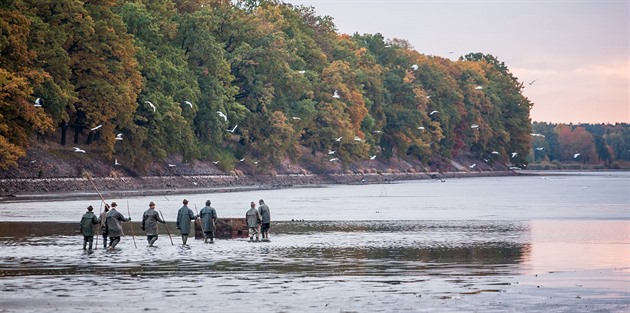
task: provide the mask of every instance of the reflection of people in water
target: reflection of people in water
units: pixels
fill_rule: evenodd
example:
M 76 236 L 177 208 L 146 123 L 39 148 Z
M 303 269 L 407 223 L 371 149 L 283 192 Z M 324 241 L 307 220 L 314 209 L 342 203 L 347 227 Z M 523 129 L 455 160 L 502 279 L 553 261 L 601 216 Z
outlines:
M 261 222 L 261 236 L 263 241 L 269 241 L 268 233 L 270 226 L 270 212 L 269 208 L 265 203 L 263 199 L 260 199 L 259 202 L 260 206 L 259 206 L 258 210 L 261 216 L 262 221 Z
M 86 250 L 86 247 L 89 243 L 89 250 L 92 250 L 93 245 L 94 231 L 94 225 L 99 224 L 99 220 L 93 212 L 93 207 L 88 205 L 87 211 L 82 217 L 80 224 L 80 228 L 81 232 L 84 237 L 83 246 L 83 250 Z
M 250 205 L 250 209 L 246 213 L 246 224 L 248 225 L 249 235 L 249 240 L 254 241 L 255 236 L 255 241 L 259 241 L 259 226 L 262 219 L 260 213 L 256 210 L 255 203 L 251 201 Z
M 187 241 L 189 233 L 191 228 L 190 224 L 191 220 L 195 220 L 196 217 L 192 210 L 187 206 L 189 200 L 183 199 L 183 206 L 179 209 L 177 219 L 177 229 L 179 229 L 181 234 L 182 240 L 183 245 L 187 245 Z
M 214 236 L 215 226 L 217 218 L 216 210 L 211 206 L 211 201 L 207 200 L 203 209 L 199 212 L 199 216 L 201 219 L 201 223 L 204 234 L 204 242 L 208 243 L 208 239 L 210 243 L 214 243 Z
M 149 208 L 143 213 L 142 226 L 142 230 L 146 231 L 147 239 L 148 243 L 150 247 L 153 247 L 153 244 L 157 241 L 158 237 L 158 227 L 157 223 L 159 222 L 163 224 L 166 223 L 160 217 L 158 212 L 154 210 L 155 206 L 155 203 L 151 201 L 149 204 Z

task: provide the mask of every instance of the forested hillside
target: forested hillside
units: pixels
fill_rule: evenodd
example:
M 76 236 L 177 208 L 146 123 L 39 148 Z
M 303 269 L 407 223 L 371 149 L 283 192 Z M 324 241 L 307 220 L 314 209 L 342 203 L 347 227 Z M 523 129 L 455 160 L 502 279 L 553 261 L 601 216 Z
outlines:
M 496 56 L 472 52 L 456 61 L 422 54 L 403 39 L 386 39 L 380 34 L 339 34 L 330 17 L 316 15 L 313 8 L 294 6 L 277 1 L 161 0 L 54 0 L 3 0 L 0 10 L 0 169 L 14 167 L 35 139 L 58 147 L 71 158 L 95 156 L 123 163 L 141 174 L 151 162 L 164 162 L 170 155 L 181 155 L 184 161 L 203 160 L 227 172 L 243 161 L 267 171 L 286 161 L 295 162 L 305 153 L 322 164 L 335 161 L 345 165 L 369 159 L 404 158 L 428 164 L 466 152 L 475 158 L 518 165 L 527 163 L 531 140 L 530 101 L 522 95 L 523 85 Z M 75 152 L 74 146 L 86 152 Z

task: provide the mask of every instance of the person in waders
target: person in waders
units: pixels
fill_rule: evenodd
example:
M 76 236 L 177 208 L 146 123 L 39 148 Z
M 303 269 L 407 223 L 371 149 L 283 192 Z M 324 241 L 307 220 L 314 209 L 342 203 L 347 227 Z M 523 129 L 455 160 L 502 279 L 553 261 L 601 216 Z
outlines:
M 89 243 L 89 250 L 91 251 L 93 246 L 94 230 L 94 225 L 99 224 L 99 220 L 97 216 L 93 212 L 93 207 L 88 205 L 87 211 L 82 217 L 80 224 L 80 228 L 81 232 L 84 237 L 83 246 L 83 250 L 86 250 L 86 245 L 87 247 Z
M 255 241 L 259 241 L 259 228 L 261 221 L 261 217 L 260 213 L 256 210 L 256 206 L 254 202 L 250 202 L 250 209 L 246 213 L 246 224 L 248 225 L 249 239 L 250 242 L 254 241 L 255 236 Z
M 104 209 L 104 210 L 100 215 L 99 219 L 100 221 L 100 225 L 103 241 L 103 248 L 106 249 L 107 247 L 107 242 L 108 234 L 106 221 L 107 217 L 107 213 L 108 213 L 110 208 L 109 204 L 105 204 Z
M 216 210 L 211 206 L 211 201 L 207 200 L 204 207 L 199 213 L 204 234 L 204 242 L 206 243 L 211 242 L 209 243 L 214 243 L 214 236 L 215 226 L 217 218 Z
M 149 245 L 149 247 L 153 247 L 154 243 L 158 240 L 158 227 L 157 223 L 159 222 L 163 224 L 166 223 L 160 217 L 158 212 L 155 209 L 155 203 L 150 201 L 149 208 L 143 214 L 142 225 L 141 229 L 145 231 L 147 236 L 147 240 Z
M 196 217 L 192 210 L 187 206 L 189 200 L 183 199 L 183 206 L 179 209 L 177 217 L 177 222 L 176 220 L 177 227 L 180 231 L 183 245 L 187 245 L 188 236 L 190 232 L 191 226 L 191 221 L 196 220 Z
M 131 222 L 131 217 L 125 219 L 124 215 L 116 210 L 117 206 L 116 202 L 112 202 L 110 211 L 107 214 L 106 222 L 107 224 L 108 234 L 110 241 L 110 245 L 106 248 L 109 250 L 113 250 L 120 241 L 120 237 L 124 235 L 121 221 L 122 222 Z
M 270 212 L 269 208 L 265 203 L 263 199 L 259 199 L 259 206 L 258 210 L 261 216 L 262 221 L 261 222 L 261 233 L 262 241 L 269 241 L 268 233 L 270 226 Z

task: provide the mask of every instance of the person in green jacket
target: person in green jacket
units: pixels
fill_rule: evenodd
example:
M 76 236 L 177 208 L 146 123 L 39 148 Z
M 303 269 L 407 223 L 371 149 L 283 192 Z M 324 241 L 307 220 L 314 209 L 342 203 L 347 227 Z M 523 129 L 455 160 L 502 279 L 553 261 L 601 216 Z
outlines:
M 158 227 L 157 223 L 159 222 L 163 224 L 166 223 L 160 217 L 158 212 L 154 210 L 155 206 L 155 203 L 151 201 L 149 204 L 149 208 L 143 213 L 142 226 L 141 228 L 146 232 L 149 247 L 153 247 L 153 244 L 157 241 L 158 237 Z
M 189 200 L 183 199 L 183 206 L 179 209 L 177 219 L 176 221 L 177 229 L 179 229 L 181 234 L 183 245 L 187 245 L 187 241 L 191 228 L 191 221 L 196 219 L 196 217 L 192 210 L 187 206 Z
M 94 225 L 99 224 L 99 220 L 93 212 L 93 206 L 88 206 L 87 211 L 82 217 L 80 224 L 80 228 L 81 232 L 84 237 L 83 246 L 83 250 L 86 250 L 86 245 L 87 247 L 89 243 L 89 250 L 91 251 L 93 246 L 94 230 Z
M 199 214 L 201 219 L 201 223 L 204 234 L 204 242 L 206 243 L 211 242 L 209 243 L 214 243 L 214 236 L 215 226 L 217 218 L 216 210 L 211 206 L 211 201 L 207 200 L 205 204 L 207 205 L 201 210 Z

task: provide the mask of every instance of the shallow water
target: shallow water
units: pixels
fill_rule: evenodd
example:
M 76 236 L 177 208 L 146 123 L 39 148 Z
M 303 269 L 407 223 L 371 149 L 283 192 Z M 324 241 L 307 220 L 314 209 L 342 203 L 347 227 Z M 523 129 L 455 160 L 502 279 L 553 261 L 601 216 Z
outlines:
M 9 222 L 35 220 L 48 222 L 35 224 L 38 229 L 7 227 L 9 223 L 0 223 L 0 312 L 83 311 L 92 307 L 105 305 L 126 311 L 181 311 L 219 305 L 226 311 L 296 312 L 407 312 L 432 311 L 475 312 L 535 311 L 558 312 L 628 311 L 630 307 L 630 247 L 629 174 L 624 172 L 575 175 L 452 179 L 445 181 L 418 181 L 381 185 L 347 186 L 180 196 L 200 205 L 209 197 L 221 217 L 242 217 L 249 202 L 263 197 L 272 209 L 271 243 L 250 243 L 243 239 L 218 240 L 213 246 L 193 239 L 186 248 L 175 235 L 173 246 L 165 233 L 161 234 L 156 248 L 146 248 L 146 240 L 136 232 L 136 249 L 129 232 L 115 251 L 97 250 L 89 254 L 81 250 L 82 237 L 74 234 L 84 207 L 90 204 L 97 207 L 99 201 L 0 202 L 0 221 Z M 131 217 L 138 222 L 145 203 L 156 201 L 168 220 L 173 220 L 180 199 L 129 198 Z M 118 202 L 126 215 L 126 200 L 111 199 Z

